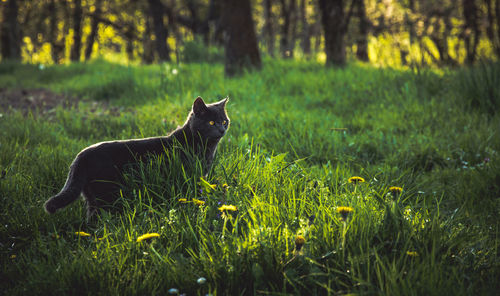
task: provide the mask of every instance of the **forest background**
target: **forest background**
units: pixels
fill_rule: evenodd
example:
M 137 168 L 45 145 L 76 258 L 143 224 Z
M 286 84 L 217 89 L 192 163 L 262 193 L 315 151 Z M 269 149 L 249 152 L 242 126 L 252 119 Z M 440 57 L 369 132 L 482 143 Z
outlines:
M 256 0 L 252 1 L 198 0 L 175 1 L 171 0 L 127 1 L 79 0 L 45 0 L 39 1 L 3 0 L 1 4 L 0 53 L 3 59 L 18 59 L 26 62 L 47 64 L 83 61 L 98 57 L 123 63 L 149 63 L 166 61 L 189 62 L 204 60 L 213 62 L 223 60 L 223 48 L 231 50 L 255 51 L 272 57 L 310 59 L 340 65 L 345 64 L 346 59 L 356 59 L 386 66 L 454 66 L 466 63 L 473 63 L 480 58 L 491 58 L 500 56 L 500 2 L 493 0 L 434 1 L 404 0 L 351 0 L 310 1 L 302 0 Z M 247 40 L 243 49 L 234 49 L 229 45 L 235 37 L 230 31 L 242 32 Z M 251 63 L 260 63 L 252 58 Z

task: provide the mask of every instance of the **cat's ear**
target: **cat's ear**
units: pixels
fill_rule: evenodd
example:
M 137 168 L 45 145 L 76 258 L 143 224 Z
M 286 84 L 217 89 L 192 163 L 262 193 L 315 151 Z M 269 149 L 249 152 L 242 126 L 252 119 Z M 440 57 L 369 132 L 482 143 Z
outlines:
M 199 97 L 194 101 L 192 109 L 196 116 L 197 115 L 201 115 L 205 114 L 208 110 L 208 109 L 205 103 L 201 97 Z
M 224 109 L 229 99 L 227 96 L 226 98 L 218 102 L 217 104 L 223 108 Z

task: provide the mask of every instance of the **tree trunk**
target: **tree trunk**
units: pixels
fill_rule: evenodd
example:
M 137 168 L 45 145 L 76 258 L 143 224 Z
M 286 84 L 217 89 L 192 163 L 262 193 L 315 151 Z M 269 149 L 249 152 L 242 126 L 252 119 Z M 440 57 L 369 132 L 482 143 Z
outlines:
M 52 12 L 50 16 L 49 29 L 49 41 L 51 45 L 51 55 L 52 59 L 55 64 L 59 63 L 60 58 L 58 54 L 57 47 L 57 12 L 55 2 L 55 0 L 51 0 L 48 6 L 48 10 Z
M 129 61 L 132 61 L 134 58 L 134 47 L 133 43 L 135 38 L 135 29 L 133 24 L 128 25 L 130 26 L 126 26 L 123 37 L 124 36 L 125 37 L 126 45 L 126 51 Z
M 0 28 L 0 52 L 3 59 L 21 60 L 21 37 L 20 26 L 17 18 L 18 18 L 19 9 L 18 4 L 16 0 L 8 0 L 8 1 L 3 10 L 3 22 Z
M 357 48 L 356 55 L 359 60 L 367 62 L 369 61 L 368 52 L 368 34 L 369 24 L 367 19 L 366 12 L 365 4 L 364 0 L 353 0 L 357 2 L 357 15 L 359 19 L 359 35 L 357 39 Z
M 319 0 L 319 7 L 321 11 L 321 19 L 325 37 L 325 52 L 327 57 L 326 62 L 326 66 L 344 66 L 346 62 L 345 40 L 344 38 L 346 27 L 344 12 L 344 5 L 342 0 Z
M 145 21 L 145 31 L 142 37 L 143 48 L 142 59 L 143 63 L 148 64 L 152 64 L 153 62 L 154 52 L 151 38 L 152 34 L 151 23 L 150 21 L 146 16 Z
M 264 23 L 263 32 L 264 38 L 268 53 L 271 57 L 274 57 L 274 49 L 275 51 L 274 44 L 275 40 L 274 38 L 274 34 L 272 18 L 273 17 L 272 12 L 272 0 L 265 0 L 263 1 L 264 15 Z
M 463 0 L 463 12 L 465 21 L 463 34 L 466 51 L 466 61 L 468 64 L 472 64 L 476 58 L 476 54 L 477 46 L 479 42 L 479 35 L 480 35 L 478 23 L 478 10 L 476 5 L 475 0 Z
M 260 69 L 261 63 L 252 17 L 250 0 L 222 0 L 222 17 L 221 21 L 225 31 L 225 74 L 229 77 L 236 75 L 242 72 L 244 68 L 256 68 Z
M 208 13 L 207 20 L 210 33 L 210 44 L 224 45 L 223 35 L 223 31 L 221 17 L 221 0 L 209 0 Z
M 164 13 L 164 9 L 163 5 L 160 0 L 148 0 L 149 4 L 150 12 L 152 18 L 153 24 L 153 30 L 156 38 L 155 42 L 156 46 L 156 50 L 160 62 L 170 61 L 170 54 L 169 49 L 166 42 L 168 34 L 168 31 L 164 24 L 163 17 Z
M 87 38 L 87 42 L 84 57 L 85 55 L 85 60 L 88 61 L 91 57 L 94 43 L 97 37 L 99 25 L 99 19 L 101 14 L 101 10 L 102 0 L 96 0 L 95 5 L 94 17 L 91 20 L 91 31 L 88 37 Z
M 73 12 L 73 45 L 71 49 L 70 56 L 70 61 L 80 61 L 81 46 L 82 34 L 82 19 L 83 15 L 82 6 L 82 0 L 75 0 Z
M 496 0 L 495 3 L 495 15 L 497 22 L 497 37 L 498 45 L 496 49 L 497 54 L 497 58 L 498 56 L 500 59 L 500 0 Z
M 407 27 L 408 25 L 409 36 L 409 40 L 410 46 L 414 43 L 416 35 L 415 29 L 412 18 L 415 11 L 415 0 L 409 0 L 409 5 L 408 7 L 411 15 L 405 14 L 406 21 Z
M 195 0 L 187 0 L 186 4 L 189 11 L 191 15 L 191 19 L 192 29 L 194 35 L 201 35 L 204 44 L 208 46 L 210 42 L 210 37 L 209 33 L 210 33 L 209 27 L 208 16 L 206 20 L 202 20 L 199 15 L 200 3 Z
M 292 0 L 290 4 L 291 6 L 290 11 L 291 9 L 291 24 L 290 35 L 288 45 L 289 57 L 292 58 L 294 57 L 294 51 L 296 43 L 297 35 L 298 14 L 296 0 Z
M 485 3 L 487 8 L 486 10 L 487 12 L 487 21 L 488 21 L 486 25 L 486 34 L 491 43 L 494 48 L 496 43 L 495 41 L 494 30 L 494 18 L 493 13 L 492 0 L 484 0 Z
M 446 24 L 447 15 L 442 16 L 443 19 L 434 17 L 430 19 L 435 21 L 429 24 L 433 29 L 429 36 L 429 37 L 433 42 L 437 49 L 440 56 L 434 60 L 440 64 L 448 64 L 450 59 L 448 52 L 448 43 L 447 39 L 449 35 L 447 31 L 448 27 Z
M 293 52 L 295 40 L 294 35 L 296 20 L 295 22 L 296 8 L 296 0 L 291 0 L 287 2 L 286 0 L 281 0 L 281 8 L 283 20 L 283 24 L 282 28 L 281 37 L 280 47 L 283 58 L 293 58 Z
M 306 0 L 300 0 L 300 16 L 302 28 L 301 41 L 301 46 L 304 56 L 308 57 L 309 56 L 311 52 L 310 31 L 309 25 L 307 21 L 307 13 Z

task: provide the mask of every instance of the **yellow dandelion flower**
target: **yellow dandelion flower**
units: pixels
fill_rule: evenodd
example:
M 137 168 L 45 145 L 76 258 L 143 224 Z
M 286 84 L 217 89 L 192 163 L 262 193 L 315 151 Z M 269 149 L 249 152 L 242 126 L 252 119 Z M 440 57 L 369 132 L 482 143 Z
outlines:
M 237 210 L 236 206 L 232 205 L 222 205 L 222 206 L 218 208 L 221 212 L 228 211 L 237 211 Z
M 357 176 L 353 176 L 348 179 L 348 182 L 351 183 L 356 184 L 365 182 L 365 179 L 361 177 Z
M 404 190 L 401 187 L 393 186 L 389 188 L 389 190 L 393 195 L 397 195 L 401 193 Z
M 205 191 L 209 193 L 210 192 L 216 189 L 216 184 L 211 184 L 202 177 L 200 177 L 200 182 L 198 183 Z
M 192 200 L 193 203 L 199 206 L 206 204 L 204 203 L 206 202 L 201 200 L 194 198 Z
M 342 220 L 347 220 L 348 216 L 355 210 L 351 207 L 345 206 L 339 206 L 336 211 L 342 216 Z
M 187 203 L 188 202 L 186 198 L 180 198 L 177 200 L 181 203 Z
M 298 235 L 295 240 L 295 247 L 297 251 L 300 251 L 303 245 L 305 244 L 306 240 L 302 235 Z
M 82 231 L 79 231 L 74 233 L 78 236 L 84 237 L 87 237 L 92 236 L 90 234 Z
M 407 251 L 407 255 L 411 257 L 415 257 L 419 256 L 418 252 L 414 251 Z
M 355 210 L 351 207 L 345 206 L 339 206 L 341 207 L 337 207 L 337 212 L 341 214 L 348 214 L 354 211 Z
M 136 242 L 140 242 L 144 240 L 156 237 L 158 237 L 161 235 L 157 233 L 147 233 L 142 235 L 137 238 Z

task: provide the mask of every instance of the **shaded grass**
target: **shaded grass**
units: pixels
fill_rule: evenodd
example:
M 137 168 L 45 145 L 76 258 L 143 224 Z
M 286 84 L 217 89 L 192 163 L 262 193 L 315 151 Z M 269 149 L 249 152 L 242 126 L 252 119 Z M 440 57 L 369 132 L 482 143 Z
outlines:
M 6 172 L 0 181 L 1 214 L 1 270 L 3 291 L 15 294 L 46 293 L 161 294 L 174 287 L 187 294 L 257 294 L 261 293 L 340 294 L 344 293 L 421 295 L 464 294 L 494 294 L 500 273 L 498 264 L 499 164 L 499 117 L 478 109 L 469 111 L 457 72 L 410 72 L 353 64 L 343 70 L 325 69 L 319 63 L 267 61 L 262 72 L 247 73 L 242 77 L 225 81 L 220 64 L 160 65 L 127 67 L 96 61 L 86 65 L 51 66 L 43 69 L 30 65 L 0 65 L 0 87 L 45 87 L 82 98 L 75 109 L 58 109 L 48 115 L 23 117 L 20 112 L 4 113 L 0 120 L 0 169 Z M 124 187 L 125 212 L 103 214 L 95 225 L 85 225 L 83 204 L 79 201 L 52 217 L 43 212 L 41 204 L 63 186 L 69 163 L 82 148 L 99 141 L 160 135 L 183 123 L 194 97 L 200 95 L 211 102 L 229 95 L 230 131 L 221 144 L 214 168 L 207 180 L 218 185 L 216 192 L 200 192 L 199 174 L 173 174 L 158 159 L 140 168 Z M 345 223 L 336 212 L 337 206 L 352 206 L 355 212 Z M 161 237 L 137 244 L 136 238 L 146 232 L 158 232 Z M 218 209 L 222 203 L 235 205 L 239 211 L 223 216 Z M 179 198 L 197 198 L 205 200 L 205 206 L 178 202 Z M 295 236 L 302 235 L 307 239 L 302 251 L 295 250 Z M 346 181 L 353 175 L 363 176 L 367 182 L 356 186 Z M 395 198 L 387 191 L 390 186 L 403 186 L 403 193 Z M 91 237 L 77 237 L 74 232 L 81 230 L 91 233 Z M 208 280 L 202 286 L 195 282 L 200 276 Z M 105 100 L 109 106 L 93 104 Z

